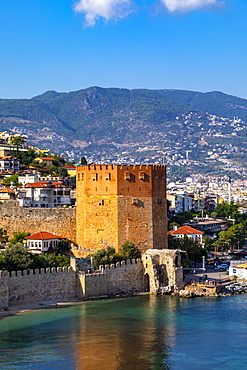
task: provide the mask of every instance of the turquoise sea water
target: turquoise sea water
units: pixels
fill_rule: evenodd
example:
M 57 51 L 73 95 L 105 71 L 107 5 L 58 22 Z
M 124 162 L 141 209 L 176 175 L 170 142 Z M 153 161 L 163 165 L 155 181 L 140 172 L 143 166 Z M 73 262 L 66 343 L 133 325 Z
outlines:
M 99 301 L 90 301 L 64 308 L 38 310 L 0 320 L 0 369 L 8 370 L 41 369 L 62 369 L 111 370 L 180 369 L 185 370 L 190 369 L 247 369 L 247 314 L 246 309 L 247 295 L 241 295 L 223 298 L 207 298 L 185 299 L 167 296 L 145 296 Z

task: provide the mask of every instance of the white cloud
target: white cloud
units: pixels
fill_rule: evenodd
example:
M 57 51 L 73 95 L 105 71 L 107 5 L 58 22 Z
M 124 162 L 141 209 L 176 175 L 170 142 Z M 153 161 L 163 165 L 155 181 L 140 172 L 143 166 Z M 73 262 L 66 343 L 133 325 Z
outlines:
M 162 0 L 162 2 L 168 10 L 170 12 L 187 12 L 191 11 L 208 7 L 212 7 L 216 6 L 221 5 L 225 2 L 224 1 L 212 0 Z
M 76 12 L 84 13 L 85 19 L 85 26 L 94 26 L 96 21 L 100 18 L 102 18 L 108 21 L 112 19 L 115 20 L 127 16 L 131 11 L 130 7 L 131 5 L 131 0 L 80 0 L 75 3 L 73 7 Z

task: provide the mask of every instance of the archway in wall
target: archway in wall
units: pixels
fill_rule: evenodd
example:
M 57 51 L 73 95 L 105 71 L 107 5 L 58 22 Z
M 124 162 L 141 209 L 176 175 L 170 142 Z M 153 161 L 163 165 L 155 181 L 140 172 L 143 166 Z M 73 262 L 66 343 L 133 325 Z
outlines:
M 147 272 L 144 276 L 144 288 L 146 292 L 149 292 L 150 290 L 150 278 L 148 273 Z
M 160 265 L 158 269 L 158 274 L 159 284 L 160 286 L 164 286 L 168 285 L 168 279 L 166 265 Z

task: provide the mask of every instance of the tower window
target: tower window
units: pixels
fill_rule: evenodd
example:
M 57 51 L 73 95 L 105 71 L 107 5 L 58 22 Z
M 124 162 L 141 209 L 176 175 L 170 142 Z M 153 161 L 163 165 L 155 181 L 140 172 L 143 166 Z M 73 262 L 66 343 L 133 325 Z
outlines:
M 139 174 L 139 179 L 141 180 L 145 180 L 145 173 L 141 171 Z
M 104 204 L 104 200 L 102 199 L 100 199 L 98 205 L 103 206 Z
M 131 176 L 130 172 L 125 172 L 125 180 L 126 180 L 130 181 L 131 177 Z
M 98 174 L 97 173 L 93 173 L 91 176 L 92 181 L 97 181 L 98 179 Z

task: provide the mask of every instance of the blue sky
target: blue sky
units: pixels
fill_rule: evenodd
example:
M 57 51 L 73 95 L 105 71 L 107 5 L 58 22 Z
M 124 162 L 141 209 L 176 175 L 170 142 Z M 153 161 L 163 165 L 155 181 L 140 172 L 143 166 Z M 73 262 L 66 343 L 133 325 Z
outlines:
M 220 91 L 247 99 L 247 0 L 241 0 L 121 0 L 0 0 L 0 98 L 29 98 L 49 90 L 64 92 L 73 91 L 93 86 L 126 88 L 171 89 L 178 89 L 200 91 Z

